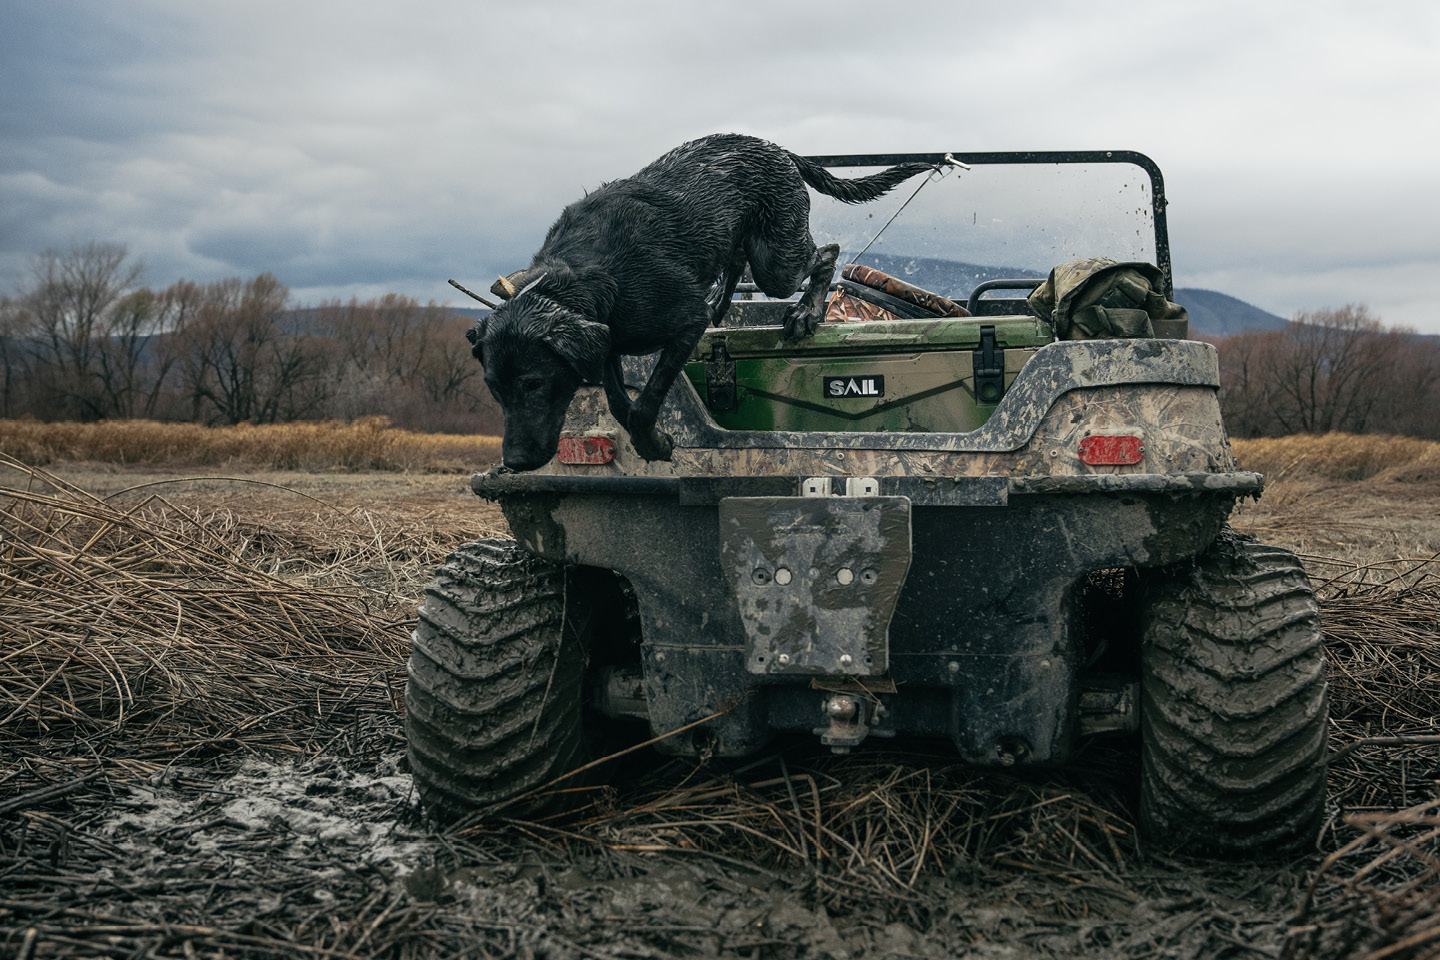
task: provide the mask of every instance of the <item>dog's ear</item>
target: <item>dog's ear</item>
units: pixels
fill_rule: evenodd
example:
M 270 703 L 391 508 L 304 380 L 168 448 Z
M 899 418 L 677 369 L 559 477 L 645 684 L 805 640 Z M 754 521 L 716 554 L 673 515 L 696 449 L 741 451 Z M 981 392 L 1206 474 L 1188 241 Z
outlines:
M 599 267 L 587 266 L 576 269 L 560 266 L 549 271 L 539 289 L 593 319 L 602 319 L 608 316 L 618 291 L 618 284 L 608 272 Z
M 472 346 L 472 355 L 483 362 L 482 340 L 491 315 L 488 314 L 477 319 L 471 328 L 467 330 L 465 336 Z
M 599 383 L 603 376 L 603 365 L 609 353 L 611 336 L 609 326 L 589 320 L 577 313 L 568 310 L 555 315 L 551 327 L 539 338 L 576 371 L 586 383 Z

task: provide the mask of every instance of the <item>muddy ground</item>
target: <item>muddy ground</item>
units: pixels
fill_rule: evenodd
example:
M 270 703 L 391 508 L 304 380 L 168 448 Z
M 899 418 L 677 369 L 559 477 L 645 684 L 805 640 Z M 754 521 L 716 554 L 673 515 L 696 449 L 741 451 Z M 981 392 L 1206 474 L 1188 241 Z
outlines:
M 424 821 L 406 770 L 398 708 L 407 621 L 429 571 L 450 544 L 503 532 L 503 519 L 469 494 L 466 478 L 384 474 L 278 475 L 171 483 L 165 474 L 77 466 L 56 472 L 83 490 L 133 506 L 155 493 L 234 539 L 243 562 L 310 590 L 346 590 L 393 665 L 354 671 L 340 688 L 316 686 L 314 710 L 275 701 L 275 715 L 246 701 L 247 719 L 206 727 L 202 717 L 175 722 L 213 692 L 201 686 L 153 715 L 144 713 L 144 690 L 130 691 L 132 720 L 74 732 L 52 718 L 25 735 L 0 738 L 0 956 L 37 957 L 1183 957 L 1423 957 L 1440 955 L 1440 928 L 1433 919 L 1440 887 L 1439 749 L 1423 742 L 1359 744 L 1332 768 L 1331 816 L 1312 853 L 1279 861 L 1212 862 L 1184 857 L 1135 837 L 1135 757 L 1126 749 L 1099 744 L 1065 770 L 1025 777 L 965 770 L 932 745 L 869 748 L 840 759 L 793 741 L 742 763 L 665 761 L 641 752 L 616 761 L 610 787 L 592 792 L 578 815 L 543 822 L 491 821 L 443 833 Z M 1440 490 L 1336 485 L 1284 488 L 1238 513 L 1237 521 L 1314 559 L 1339 670 L 1336 745 L 1387 735 L 1413 739 L 1435 732 L 1439 635 L 1433 586 L 1378 593 L 1342 578 L 1357 563 L 1440 554 Z M 7 724 L 20 724 L 66 683 L 73 661 L 62 656 L 0 706 Z M 1388 714 L 1357 695 L 1375 669 L 1404 683 Z M 18 656 L 15 630 L 0 643 L 0 659 Z

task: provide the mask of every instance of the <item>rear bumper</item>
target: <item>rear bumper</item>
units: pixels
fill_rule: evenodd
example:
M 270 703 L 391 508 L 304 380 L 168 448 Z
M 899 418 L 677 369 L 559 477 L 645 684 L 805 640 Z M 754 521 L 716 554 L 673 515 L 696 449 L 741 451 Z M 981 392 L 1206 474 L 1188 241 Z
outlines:
M 908 497 L 916 506 L 1004 506 L 1012 495 L 1112 495 L 1137 494 L 1187 496 L 1202 494 L 1239 498 L 1257 496 L 1263 491 L 1263 475 L 1244 471 L 1227 473 L 1127 474 L 1021 477 L 879 477 L 880 495 Z M 711 505 L 731 496 L 799 496 L 802 478 L 790 476 L 728 477 L 639 477 L 527 474 L 508 472 L 484 472 L 472 477 L 472 490 L 484 499 L 497 500 L 513 495 L 534 494 L 630 495 L 674 498 L 680 505 Z

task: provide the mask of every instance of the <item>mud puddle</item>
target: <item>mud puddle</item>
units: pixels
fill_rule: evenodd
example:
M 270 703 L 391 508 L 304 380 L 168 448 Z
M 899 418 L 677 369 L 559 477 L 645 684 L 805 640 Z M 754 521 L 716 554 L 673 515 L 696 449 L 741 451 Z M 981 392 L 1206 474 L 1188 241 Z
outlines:
M 560 827 L 540 835 L 532 824 L 490 826 L 468 836 L 441 835 L 424 824 L 400 753 L 372 758 L 289 764 L 257 759 L 170 768 L 127 782 L 108 778 L 108 796 L 81 802 L 67 829 L 47 832 L 44 817 L 33 818 L 24 837 L 8 835 L 9 852 L 33 867 L 27 874 L 10 869 L 3 908 L 25 922 L 8 928 L 0 952 L 18 952 L 31 929 L 30 956 L 338 956 L 883 958 L 1174 957 L 1279 956 L 1304 870 L 1289 865 L 1210 867 L 1142 859 L 1125 875 L 1057 875 L 1042 863 L 961 861 L 888 896 L 864 891 L 832 866 L 798 869 L 710 849 L 640 850 L 630 827 L 592 827 L 566 841 Z

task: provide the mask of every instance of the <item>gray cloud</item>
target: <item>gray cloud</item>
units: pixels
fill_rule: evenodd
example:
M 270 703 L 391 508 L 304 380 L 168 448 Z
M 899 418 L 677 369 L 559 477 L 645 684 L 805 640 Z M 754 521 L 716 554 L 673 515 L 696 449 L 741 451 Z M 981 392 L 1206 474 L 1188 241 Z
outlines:
M 160 0 L 122 5 L 92 1 L 10 6 L 0 59 L 0 287 L 13 287 L 35 253 L 87 239 L 121 240 L 146 261 L 149 283 L 273 272 L 303 300 L 393 291 L 454 301 L 447 276 L 477 284 L 526 262 L 561 207 L 606 180 L 627 175 L 677 142 L 720 129 L 755 133 L 805 153 L 935 150 L 1123 148 L 1147 151 L 1165 168 L 1178 281 L 1218 289 L 1278 312 L 1363 300 L 1384 318 L 1439 333 L 1440 253 L 1428 216 L 1440 203 L 1432 115 L 1440 90 L 1440 16 L 1430 3 L 1389 3 L 1383 18 L 1347 4 L 906 3 L 834 2 L 818 20 L 813 4 L 733 4 L 724 9 L 656 2 L 321 3 Z

